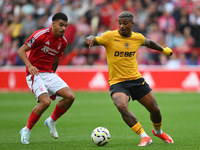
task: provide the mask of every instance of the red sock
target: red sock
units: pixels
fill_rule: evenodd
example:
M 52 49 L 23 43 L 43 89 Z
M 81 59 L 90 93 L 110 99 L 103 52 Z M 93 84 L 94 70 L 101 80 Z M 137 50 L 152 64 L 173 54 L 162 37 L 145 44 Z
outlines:
M 56 121 L 56 120 L 66 112 L 67 111 L 61 108 L 57 105 L 56 106 L 51 116 L 52 120 Z
M 29 118 L 26 126 L 27 126 L 27 128 L 31 130 L 32 128 L 39 119 L 41 117 L 37 115 L 32 111 L 32 112 Z

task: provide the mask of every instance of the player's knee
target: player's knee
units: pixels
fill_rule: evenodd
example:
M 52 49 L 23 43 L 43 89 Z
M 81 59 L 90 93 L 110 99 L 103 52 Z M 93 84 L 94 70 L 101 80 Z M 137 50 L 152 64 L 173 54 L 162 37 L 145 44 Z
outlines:
M 51 100 L 47 93 L 43 93 L 45 94 L 41 94 L 38 98 L 40 105 L 43 109 L 45 109 L 49 107 L 51 103 Z
M 128 105 L 125 103 L 127 102 L 125 102 L 121 100 L 120 101 L 120 96 L 116 95 L 113 95 L 112 98 L 114 103 L 117 108 L 121 113 L 127 111 L 128 111 Z
M 75 97 L 73 93 L 71 93 L 69 97 L 69 98 L 72 103 L 75 99 Z
M 63 98 L 66 99 L 68 102 L 69 100 L 72 104 L 74 102 L 75 98 L 74 94 L 72 93 L 68 94 Z
M 41 103 L 42 107 L 46 109 L 47 108 L 50 106 L 51 102 L 50 100 L 46 101 L 45 101 Z
M 123 113 L 127 111 L 128 111 L 127 105 L 124 103 L 118 102 L 114 102 L 115 105 L 119 111 L 119 112 Z
M 155 107 L 152 109 L 152 113 L 156 114 L 160 114 L 160 110 L 159 107 Z

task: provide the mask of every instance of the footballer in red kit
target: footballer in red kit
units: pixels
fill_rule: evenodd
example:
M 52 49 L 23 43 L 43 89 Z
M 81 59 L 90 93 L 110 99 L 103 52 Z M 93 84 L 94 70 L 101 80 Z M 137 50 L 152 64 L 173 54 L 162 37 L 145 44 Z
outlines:
M 53 72 L 52 67 L 52 66 L 48 64 L 53 64 L 53 63 L 55 56 L 61 57 L 60 56 L 62 55 L 67 44 L 67 40 L 63 37 L 56 37 L 56 36 L 52 34 L 51 28 L 45 28 L 47 29 L 42 29 L 37 31 L 31 35 L 25 43 L 28 47 L 32 49 L 32 50 L 29 57 L 29 61 L 30 61 L 32 65 L 36 66 L 40 73 L 41 72 Z M 27 69 L 27 71 L 27 76 L 29 73 Z
M 26 80 L 29 87 L 33 93 L 38 103 L 33 109 L 28 119 L 26 126 L 22 128 L 20 132 L 21 136 L 21 142 L 24 144 L 29 144 L 30 134 L 32 129 L 39 119 L 43 113 L 50 105 L 52 100 L 57 100 L 58 98 L 62 98 L 57 104 L 54 110 L 50 116 L 44 121 L 44 125 L 48 127 L 50 131 L 51 136 L 56 139 L 58 138 L 58 134 L 55 125 L 56 120 L 62 116 L 72 105 L 75 99 L 74 95 L 67 83 L 63 80 L 57 75 L 55 73 L 57 69 L 60 57 L 63 53 L 67 45 L 67 40 L 63 36 L 67 27 L 68 23 L 68 18 L 63 12 L 59 12 L 54 14 L 52 18 L 52 25 L 50 28 L 46 28 L 39 30 L 35 31 L 28 39 L 19 49 L 17 53 L 26 66 Z M 28 51 L 30 51 L 30 55 L 28 57 L 26 53 Z

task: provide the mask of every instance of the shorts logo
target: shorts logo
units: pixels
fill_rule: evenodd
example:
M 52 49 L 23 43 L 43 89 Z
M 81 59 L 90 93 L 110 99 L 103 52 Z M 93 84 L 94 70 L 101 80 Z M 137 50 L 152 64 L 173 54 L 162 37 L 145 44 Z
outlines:
M 39 87 L 40 91 L 43 91 L 43 87 L 40 85 Z
M 125 43 L 124 46 L 125 48 L 129 48 L 130 47 L 129 43 Z

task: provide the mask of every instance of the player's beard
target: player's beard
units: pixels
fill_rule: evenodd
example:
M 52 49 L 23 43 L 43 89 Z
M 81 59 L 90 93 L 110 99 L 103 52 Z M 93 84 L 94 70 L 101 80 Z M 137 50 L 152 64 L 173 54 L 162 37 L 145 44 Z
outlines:
M 65 31 L 60 31 L 60 33 L 59 31 L 60 35 L 59 33 L 60 37 L 64 36 Z
M 120 30 L 119 28 L 119 32 L 121 36 L 126 37 L 130 37 L 130 32 L 126 29 Z
M 119 32 L 121 36 L 125 36 L 126 37 L 127 36 L 127 32 L 125 30 L 121 31 L 123 30 L 119 30 Z

